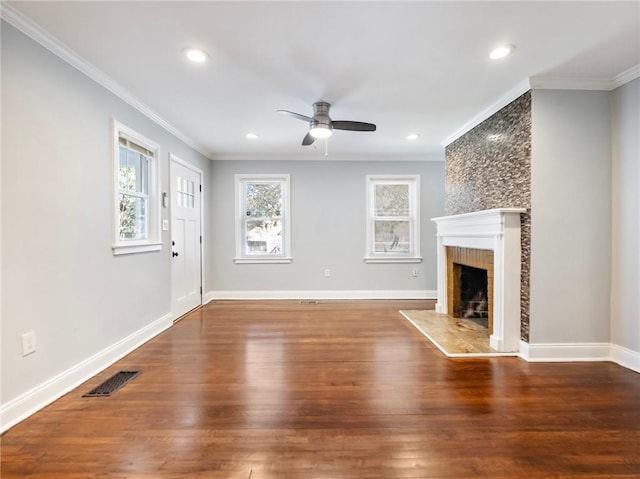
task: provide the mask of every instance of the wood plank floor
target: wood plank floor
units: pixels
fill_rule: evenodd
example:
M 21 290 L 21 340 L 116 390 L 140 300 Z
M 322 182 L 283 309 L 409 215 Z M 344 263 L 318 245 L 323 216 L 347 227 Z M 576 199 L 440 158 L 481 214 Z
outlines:
M 419 309 L 432 305 L 421 301 L 322 302 L 318 305 L 275 302 L 211 302 L 68 395 L 3 434 L 1 478 L 200 478 L 249 479 L 288 478 L 304 479 L 423 478 L 636 478 L 640 476 L 640 375 L 612 363 L 530 364 L 517 358 L 447 359 L 397 312 L 401 309 Z M 143 373 L 110 398 L 81 398 L 83 394 L 119 370 L 140 369 Z

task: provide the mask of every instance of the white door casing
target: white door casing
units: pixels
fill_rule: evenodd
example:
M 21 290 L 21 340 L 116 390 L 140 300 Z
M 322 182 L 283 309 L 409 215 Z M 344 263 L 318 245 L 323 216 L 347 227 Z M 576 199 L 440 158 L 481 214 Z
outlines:
M 170 191 L 172 254 L 171 258 L 172 290 L 171 312 L 174 320 L 202 304 L 202 233 L 201 229 L 202 219 L 202 203 L 201 199 L 202 171 L 181 160 L 174 155 L 170 155 Z

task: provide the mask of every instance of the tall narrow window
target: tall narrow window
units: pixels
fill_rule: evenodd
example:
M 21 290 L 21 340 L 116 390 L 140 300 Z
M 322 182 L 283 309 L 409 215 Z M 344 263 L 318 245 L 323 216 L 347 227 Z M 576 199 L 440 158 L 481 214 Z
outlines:
M 115 184 L 114 241 L 113 248 L 114 254 L 125 254 L 160 250 L 160 217 L 158 180 L 159 180 L 157 160 L 160 146 L 114 120 L 114 140 Z
M 398 176 L 394 175 L 368 175 L 367 180 L 367 248 L 365 258 L 365 262 L 420 262 L 419 215 L 419 201 L 420 179 L 419 175 Z
M 289 189 L 289 175 L 236 175 L 236 263 L 291 263 L 290 250 Z

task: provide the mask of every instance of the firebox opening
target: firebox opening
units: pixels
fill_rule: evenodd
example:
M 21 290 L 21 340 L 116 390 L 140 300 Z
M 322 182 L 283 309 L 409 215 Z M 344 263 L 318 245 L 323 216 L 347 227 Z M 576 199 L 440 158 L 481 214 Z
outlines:
M 460 268 L 460 297 L 456 314 L 457 317 L 470 319 L 485 327 L 488 327 L 489 304 L 488 303 L 488 278 L 486 269 L 477 268 L 464 265 L 458 265 Z

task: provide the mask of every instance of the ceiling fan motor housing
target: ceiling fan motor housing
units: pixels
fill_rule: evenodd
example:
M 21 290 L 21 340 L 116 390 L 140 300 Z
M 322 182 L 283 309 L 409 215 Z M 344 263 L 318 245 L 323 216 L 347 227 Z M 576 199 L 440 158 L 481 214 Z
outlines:
M 313 118 L 312 127 L 317 127 L 321 124 L 320 128 L 332 129 L 331 120 L 329 116 L 329 110 L 331 105 L 328 102 L 320 101 L 313 104 L 314 112 Z

